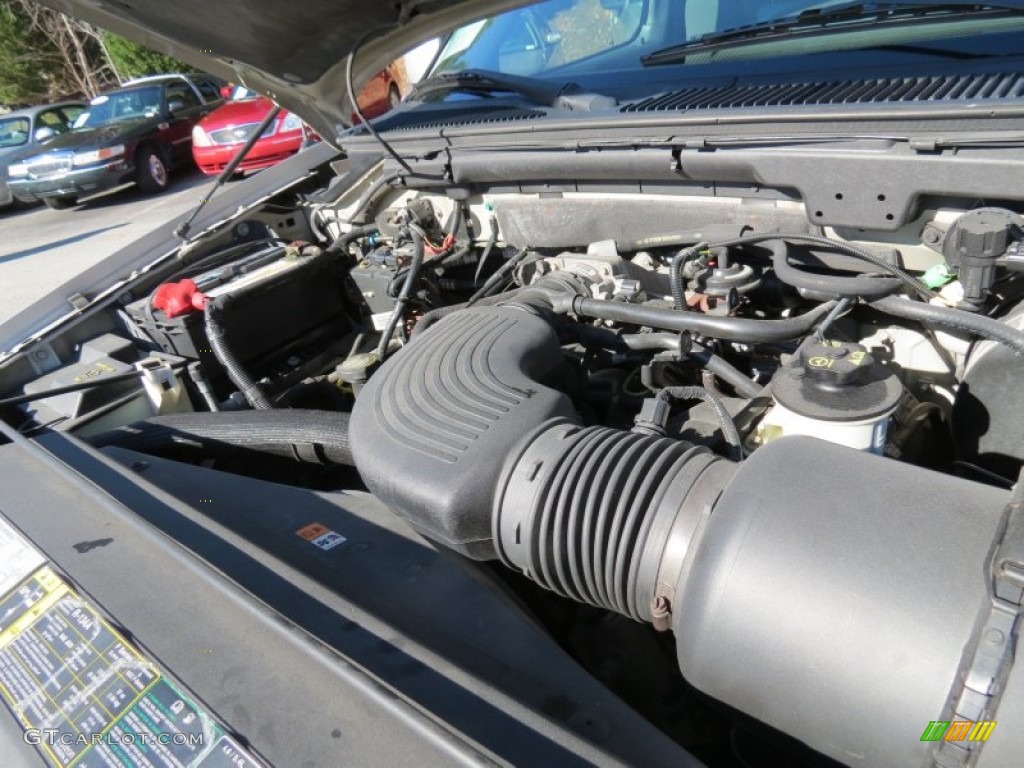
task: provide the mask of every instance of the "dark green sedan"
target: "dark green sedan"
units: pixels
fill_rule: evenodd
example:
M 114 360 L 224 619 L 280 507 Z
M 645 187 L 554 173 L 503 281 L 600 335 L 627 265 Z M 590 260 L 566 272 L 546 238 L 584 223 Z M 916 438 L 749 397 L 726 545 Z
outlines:
M 8 170 L 10 190 L 21 200 L 41 199 L 52 209 L 72 208 L 82 198 L 134 183 L 145 193 L 156 193 L 168 188 L 170 170 L 192 164 L 191 146 L 193 125 L 222 103 L 219 89 L 223 82 L 209 74 L 163 75 L 136 80 L 92 100 L 88 109 L 75 120 L 71 130 L 48 143 L 43 151 L 25 154 L 13 160 Z

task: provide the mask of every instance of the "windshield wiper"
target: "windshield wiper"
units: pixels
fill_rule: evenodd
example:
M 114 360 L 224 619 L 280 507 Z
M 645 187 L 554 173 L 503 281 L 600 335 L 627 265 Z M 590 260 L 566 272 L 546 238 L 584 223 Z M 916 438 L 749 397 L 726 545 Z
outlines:
M 689 54 L 710 52 L 755 43 L 826 34 L 837 28 L 851 30 L 933 22 L 936 18 L 951 17 L 997 18 L 1024 13 L 1024 6 L 1009 4 L 975 3 L 910 3 L 888 2 L 873 3 L 854 2 L 837 6 L 808 9 L 796 15 L 704 35 L 700 38 L 653 52 L 640 59 L 645 66 L 682 63 Z
M 618 102 L 612 97 L 586 92 L 576 83 L 556 83 L 540 78 L 532 78 L 476 69 L 435 75 L 420 82 L 406 99 L 422 101 L 424 96 L 441 95 L 458 92 L 489 96 L 502 93 L 509 93 L 521 97 L 532 105 L 574 111 L 590 111 L 615 108 Z

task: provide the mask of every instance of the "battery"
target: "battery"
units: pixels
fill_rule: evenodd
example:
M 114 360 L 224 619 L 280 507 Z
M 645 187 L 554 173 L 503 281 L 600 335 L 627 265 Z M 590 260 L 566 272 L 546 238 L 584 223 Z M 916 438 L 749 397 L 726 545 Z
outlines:
M 221 295 L 234 294 L 234 300 L 224 319 L 227 341 L 235 357 L 256 378 L 276 372 L 291 358 L 309 359 L 345 338 L 352 326 L 346 311 L 342 278 L 334 262 L 322 257 L 292 257 L 285 248 L 280 248 L 280 258 L 264 261 L 258 268 L 236 274 L 222 267 L 192 278 L 197 285 L 214 285 L 203 292 L 211 300 Z M 206 335 L 204 312 L 195 309 L 171 318 L 151 305 L 151 296 L 125 306 L 129 316 L 160 350 L 200 362 L 217 395 L 224 398 L 232 390 L 225 371 L 213 353 Z M 232 274 L 227 281 L 219 284 L 211 277 L 218 274 Z

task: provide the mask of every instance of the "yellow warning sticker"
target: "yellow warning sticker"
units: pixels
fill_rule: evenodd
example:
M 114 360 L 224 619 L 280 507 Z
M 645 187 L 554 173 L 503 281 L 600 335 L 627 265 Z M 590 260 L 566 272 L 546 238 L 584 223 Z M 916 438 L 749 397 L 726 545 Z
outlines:
M 141 699 L 148 689 L 160 679 L 160 673 L 46 565 L 0 601 L 0 616 L 6 617 L 0 625 L 0 694 L 31 736 L 39 736 L 37 742 L 53 763 L 63 768 L 77 762 L 93 744 L 89 737 L 103 734 Z
M 261 768 L 262 764 L 235 742 L 213 718 L 169 680 L 49 566 L 45 564 L 0 597 L 0 717 L 5 705 L 23 725 L 25 742 L 37 747 L 49 763 L 57 768 L 113 768 L 119 766 L 157 768 Z

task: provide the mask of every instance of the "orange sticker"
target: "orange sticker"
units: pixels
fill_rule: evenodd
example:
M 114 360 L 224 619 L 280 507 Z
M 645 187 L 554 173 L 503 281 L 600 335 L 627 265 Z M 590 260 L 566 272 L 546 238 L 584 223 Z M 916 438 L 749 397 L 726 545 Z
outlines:
M 308 541 L 312 541 L 330 532 L 330 529 L 319 523 L 313 523 L 300 529 L 296 532 L 298 536 Z

